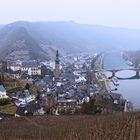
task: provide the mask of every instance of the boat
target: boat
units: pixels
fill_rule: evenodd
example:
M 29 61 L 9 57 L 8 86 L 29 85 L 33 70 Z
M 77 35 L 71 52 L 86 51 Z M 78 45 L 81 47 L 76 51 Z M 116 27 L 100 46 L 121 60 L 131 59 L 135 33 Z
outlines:
M 128 60 L 127 59 L 126 64 L 129 66 L 134 66 L 132 62 Z
M 119 81 L 117 77 L 113 77 L 111 80 L 115 86 L 119 86 L 120 82 L 119 84 Z

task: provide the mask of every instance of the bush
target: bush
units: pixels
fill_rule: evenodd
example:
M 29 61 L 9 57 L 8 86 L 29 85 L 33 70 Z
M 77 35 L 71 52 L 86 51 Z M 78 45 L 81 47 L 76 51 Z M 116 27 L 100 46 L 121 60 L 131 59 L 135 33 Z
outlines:
M 95 113 L 97 110 L 97 106 L 95 104 L 95 100 L 94 99 L 90 99 L 90 101 L 88 103 L 84 102 L 81 109 L 82 113 L 89 114 L 95 114 Z
M 9 98 L 1 98 L 0 101 L 0 106 L 10 104 L 11 103 L 11 99 Z

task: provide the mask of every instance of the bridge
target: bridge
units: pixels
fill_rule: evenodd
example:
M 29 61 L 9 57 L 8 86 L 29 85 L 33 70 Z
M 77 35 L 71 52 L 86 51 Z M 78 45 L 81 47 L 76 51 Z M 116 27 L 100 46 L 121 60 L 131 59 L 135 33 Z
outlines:
M 96 73 L 99 72 L 104 72 L 109 71 L 107 72 L 112 72 L 112 76 L 108 78 L 110 78 L 110 79 L 115 76 L 116 77 L 120 80 L 124 80 L 135 79 L 140 79 L 140 68 L 120 68 L 116 69 L 104 69 L 92 71 Z M 124 71 L 125 70 L 129 70 L 137 72 L 136 73 L 134 76 L 126 78 L 117 77 L 115 74 L 120 71 Z
M 111 74 L 113 75 L 108 78 L 112 79 L 112 77 L 116 77 L 120 80 L 124 80 L 135 79 L 140 79 L 140 68 L 129 68 L 131 67 L 125 68 L 121 68 L 109 69 L 105 69 L 103 68 L 99 70 L 93 70 L 96 69 L 95 66 L 95 62 L 101 57 L 103 53 L 101 53 L 99 54 L 94 58 L 93 59 L 91 63 L 92 72 L 96 73 L 99 72 L 106 72 L 107 71 L 113 73 Z M 135 71 L 136 73 L 134 76 L 126 78 L 117 77 L 116 74 L 116 73 L 120 71 L 124 71 L 127 70 Z

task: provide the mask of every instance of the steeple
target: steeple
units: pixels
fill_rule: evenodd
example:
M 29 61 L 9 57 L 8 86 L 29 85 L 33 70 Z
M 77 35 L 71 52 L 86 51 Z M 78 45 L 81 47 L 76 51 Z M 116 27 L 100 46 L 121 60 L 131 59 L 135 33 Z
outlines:
M 60 62 L 59 57 L 59 53 L 57 49 L 56 54 L 55 64 L 59 64 Z
M 59 53 L 57 49 L 56 53 L 55 66 L 55 72 L 54 70 L 55 76 L 55 80 L 58 80 L 60 75 L 60 66 Z

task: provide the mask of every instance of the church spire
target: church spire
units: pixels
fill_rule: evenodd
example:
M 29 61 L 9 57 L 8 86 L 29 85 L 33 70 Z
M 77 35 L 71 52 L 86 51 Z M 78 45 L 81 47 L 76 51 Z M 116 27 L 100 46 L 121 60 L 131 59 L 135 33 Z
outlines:
M 56 54 L 55 64 L 59 64 L 60 62 L 59 57 L 59 53 L 57 49 Z
M 58 80 L 60 75 L 60 66 L 59 53 L 57 49 L 56 53 L 55 66 L 55 80 Z

